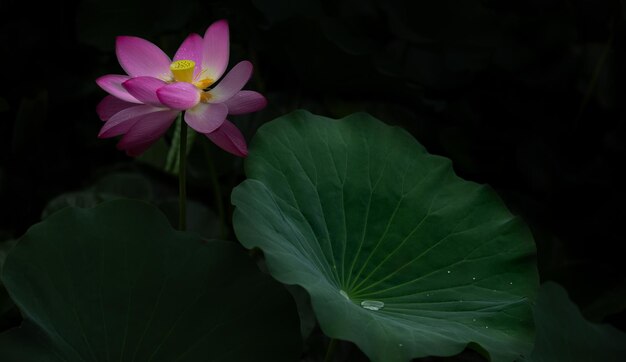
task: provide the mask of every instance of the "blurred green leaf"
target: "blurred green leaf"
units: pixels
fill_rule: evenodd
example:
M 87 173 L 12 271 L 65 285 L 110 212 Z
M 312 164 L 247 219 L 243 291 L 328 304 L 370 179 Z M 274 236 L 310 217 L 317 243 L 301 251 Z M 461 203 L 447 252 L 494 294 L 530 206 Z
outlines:
M 42 213 L 41 219 L 45 219 L 56 212 L 67 207 L 92 208 L 103 202 L 118 199 L 132 199 L 144 201 L 157 206 L 168 218 L 171 224 L 178 224 L 178 204 L 177 191 L 164 189 L 153 179 L 141 173 L 133 172 L 114 172 L 104 176 L 93 185 L 83 190 L 61 194 L 47 203 Z M 220 227 L 218 218 L 213 211 L 203 204 L 190 198 L 187 202 L 187 230 L 196 232 L 206 238 L 215 238 L 219 236 Z
M 26 319 L 23 326 L 0 335 L 0 360 L 8 362 L 41 361 L 117 360 L 122 361 L 189 361 L 212 360 L 235 361 L 294 361 L 299 356 L 301 343 L 296 310 L 291 297 L 284 288 L 259 271 L 251 260 L 235 243 L 213 240 L 201 240 L 196 234 L 174 231 L 164 216 L 154 208 L 142 202 L 130 200 L 119 200 L 102 204 L 92 209 L 64 209 L 29 229 L 9 255 L 2 272 L 2 280 Z
M 605 109 L 609 108 L 615 103 L 615 91 L 616 83 L 614 77 L 615 72 L 614 65 L 610 56 L 609 56 L 614 45 L 612 38 L 608 42 L 600 43 L 592 43 L 584 45 L 583 72 L 584 76 L 579 79 L 578 89 L 585 98 L 583 101 L 588 102 L 593 98 L 597 105 Z
M 104 199 L 117 198 L 127 198 L 148 201 L 152 200 L 154 196 L 153 193 L 152 186 L 148 178 L 138 173 L 123 172 L 119 172 L 104 176 L 96 184 L 94 188 L 95 194 Z
M 148 150 L 135 159 L 138 161 L 149 165 L 159 170 L 164 170 L 166 166 L 166 161 L 170 148 L 163 138 L 161 138 L 151 146 Z
M 218 238 L 220 233 L 220 227 L 217 215 L 210 209 L 204 205 L 196 201 L 191 200 L 187 200 L 186 204 L 187 210 L 187 230 L 195 232 L 205 238 Z M 160 202 L 157 205 L 161 211 L 165 214 L 172 225 L 178 224 L 179 212 L 179 203 L 178 198 L 171 198 Z
M 619 313 L 626 310 L 626 279 L 596 297 L 593 302 L 583 309 L 583 313 L 587 318 L 593 321 L 601 321 L 610 315 Z
M 526 226 L 509 212 L 501 200 L 490 188 L 462 180 L 454 174 L 449 160 L 428 154 L 414 138 L 400 129 L 388 126 L 362 112 L 336 121 L 299 110 L 262 126 L 252 142 L 245 166 L 247 179 L 233 191 L 232 201 L 236 208 L 233 220 L 237 236 L 245 247 L 263 249 L 270 273 L 283 283 L 300 285 L 308 291 L 321 329 L 330 337 L 354 342 L 374 361 L 394 362 L 432 355 L 445 356 L 459 354 L 469 343 L 487 351 L 493 361 L 509 361 L 531 352 L 534 335 L 531 307 L 538 285 L 538 278 L 534 260 L 535 248 L 532 236 Z
M 60 195 L 49 201 L 42 213 L 42 219 L 45 219 L 54 213 L 66 207 L 91 208 L 105 201 L 122 198 L 127 198 L 148 201 L 152 201 L 153 195 L 152 185 L 146 177 L 140 174 L 125 172 L 119 172 L 106 175 L 95 183 L 95 185 L 84 190 L 65 193 Z
M 43 211 L 41 217 L 42 220 L 47 218 L 56 212 L 67 207 L 92 208 L 103 201 L 100 197 L 91 190 L 87 190 L 85 191 L 81 191 L 65 193 L 58 196 L 48 202 Z
M 317 323 L 309 296 L 305 289 L 297 285 L 287 285 L 286 287 L 294 299 L 296 303 L 300 320 L 300 325 L 302 338 L 305 340 L 311 335 Z
M 620 331 L 609 325 L 596 324 L 586 321 L 575 304 L 569 299 L 566 291 L 558 284 L 551 282 L 547 282 L 542 285 L 534 311 L 535 323 L 537 327 L 537 334 L 534 352 L 524 361 L 535 362 L 560 362 L 583 361 L 620 362 L 626 360 L 626 333 Z

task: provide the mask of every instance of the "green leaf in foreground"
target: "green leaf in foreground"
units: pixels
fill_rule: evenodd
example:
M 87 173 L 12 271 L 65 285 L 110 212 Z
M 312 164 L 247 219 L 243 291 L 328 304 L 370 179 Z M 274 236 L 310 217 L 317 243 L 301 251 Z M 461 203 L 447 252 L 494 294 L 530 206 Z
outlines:
M 60 361 L 294 361 L 300 354 L 300 336 L 296 309 L 291 297 L 283 287 L 260 272 L 249 258 L 235 243 L 202 239 L 195 234 L 175 231 L 164 216 L 153 207 L 139 201 L 119 200 L 102 204 L 92 209 L 67 208 L 50 216 L 44 221 L 30 228 L 7 257 L 2 273 L 2 281 L 25 318 L 24 325 L 0 335 L 0 360 L 4 362 Z
M 238 238 L 247 248 L 258 247 L 264 251 L 271 274 L 283 283 L 300 285 L 308 291 L 321 329 L 330 337 L 353 341 L 374 361 L 395 362 L 430 355 L 455 355 L 469 345 L 487 354 L 495 361 L 510 361 L 530 352 L 534 338 L 531 305 L 538 287 L 534 243 L 527 227 L 509 212 L 501 200 L 490 188 L 462 180 L 454 174 L 449 160 L 428 154 L 407 132 L 386 125 L 366 114 L 356 114 L 338 121 L 298 111 L 262 126 L 253 140 L 245 167 L 247 179 L 233 191 L 232 201 L 235 206 L 234 224 Z
M 556 362 L 589 361 L 616 362 L 626 361 L 626 333 L 620 331 L 609 325 L 591 323 L 585 320 L 577 306 L 569 299 L 567 293 L 559 284 L 548 282 L 542 285 L 534 311 L 535 321 L 537 328 L 537 337 L 534 351 L 526 361 L 531 362 Z

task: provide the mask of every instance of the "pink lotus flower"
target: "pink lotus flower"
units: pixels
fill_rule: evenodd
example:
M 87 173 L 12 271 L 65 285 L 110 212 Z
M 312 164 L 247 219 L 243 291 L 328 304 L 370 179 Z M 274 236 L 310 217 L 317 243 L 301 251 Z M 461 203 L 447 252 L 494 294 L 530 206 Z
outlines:
M 224 20 L 213 23 L 207 30 L 203 39 L 199 34 L 190 34 L 179 48 L 172 61 L 160 48 L 148 41 L 137 37 L 121 36 L 116 39 L 116 52 L 119 63 L 128 75 L 105 75 L 96 80 L 97 84 L 110 94 L 101 101 L 97 108 L 98 115 L 105 123 L 99 134 L 100 139 L 123 135 L 117 146 L 132 156 L 140 155 L 165 133 L 181 111 L 185 111 L 184 120 L 191 128 L 204 135 L 224 150 L 244 158 L 247 154 L 247 146 L 243 136 L 236 126 L 226 119 L 228 114 L 237 115 L 253 112 L 264 108 L 268 101 L 260 94 L 253 91 L 241 90 L 252 74 L 252 64 L 247 61 L 240 62 L 215 85 L 225 72 L 229 58 L 229 34 L 228 23 Z

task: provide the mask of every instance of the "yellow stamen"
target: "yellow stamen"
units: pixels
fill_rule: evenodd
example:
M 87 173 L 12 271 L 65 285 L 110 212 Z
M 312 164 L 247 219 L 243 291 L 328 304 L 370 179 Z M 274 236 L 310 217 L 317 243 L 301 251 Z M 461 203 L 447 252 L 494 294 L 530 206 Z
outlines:
M 193 78 L 193 75 L 195 67 L 195 62 L 191 60 L 178 60 L 171 63 L 170 68 L 173 74 L 176 81 L 183 82 L 192 82 Z
M 214 83 L 214 80 L 210 78 L 206 78 L 193 83 L 195 86 L 200 89 L 205 89 Z
M 200 98 L 201 102 L 207 103 L 212 97 L 212 95 L 208 92 L 202 92 Z

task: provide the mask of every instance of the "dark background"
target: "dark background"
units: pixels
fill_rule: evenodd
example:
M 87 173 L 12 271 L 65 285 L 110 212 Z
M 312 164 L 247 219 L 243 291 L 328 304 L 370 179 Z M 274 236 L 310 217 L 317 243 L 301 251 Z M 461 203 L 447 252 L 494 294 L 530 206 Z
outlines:
M 122 73 L 114 54 L 115 35 L 136 35 L 154 42 L 171 55 L 190 31 L 203 34 L 207 26 L 221 18 L 229 19 L 231 34 L 231 66 L 242 59 L 251 59 L 256 73 L 246 88 L 262 92 L 270 99 L 267 109 L 254 115 L 233 117 L 249 141 L 259 125 L 299 107 L 336 119 L 363 109 L 385 122 L 406 128 L 432 153 L 452 158 L 456 172 L 467 179 L 492 185 L 515 213 L 521 215 L 532 228 L 536 241 L 541 279 L 561 282 L 589 319 L 608 322 L 626 330 L 625 213 L 626 99 L 626 0 L 366 0 L 324 1 L 306 0 L 206 1 L 125 0 L 36 3 L 1 0 L 0 15 L 1 85 L 0 102 L 0 240 L 19 237 L 29 226 L 39 221 L 46 203 L 63 193 L 84 189 L 111 172 L 125 171 L 139 173 L 162 184 L 164 189 L 175 189 L 176 179 L 145 162 L 134 161 L 115 148 L 115 140 L 101 140 L 96 137 L 101 124 L 94 107 L 105 94 L 93 81 L 103 74 Z M 229 191 L 243 179 L 241 160 L 217 150 L 203 139 L 193 149 L 190 170 L 190 196 L 218 212 L 220 204 L 230 215 Z M 216 192 L 209 186 L 216 177 L 222 188 Z M 233 238 L 228 219 L 224 234 Z M 206 172 L 208 161 L 217 174 Z

